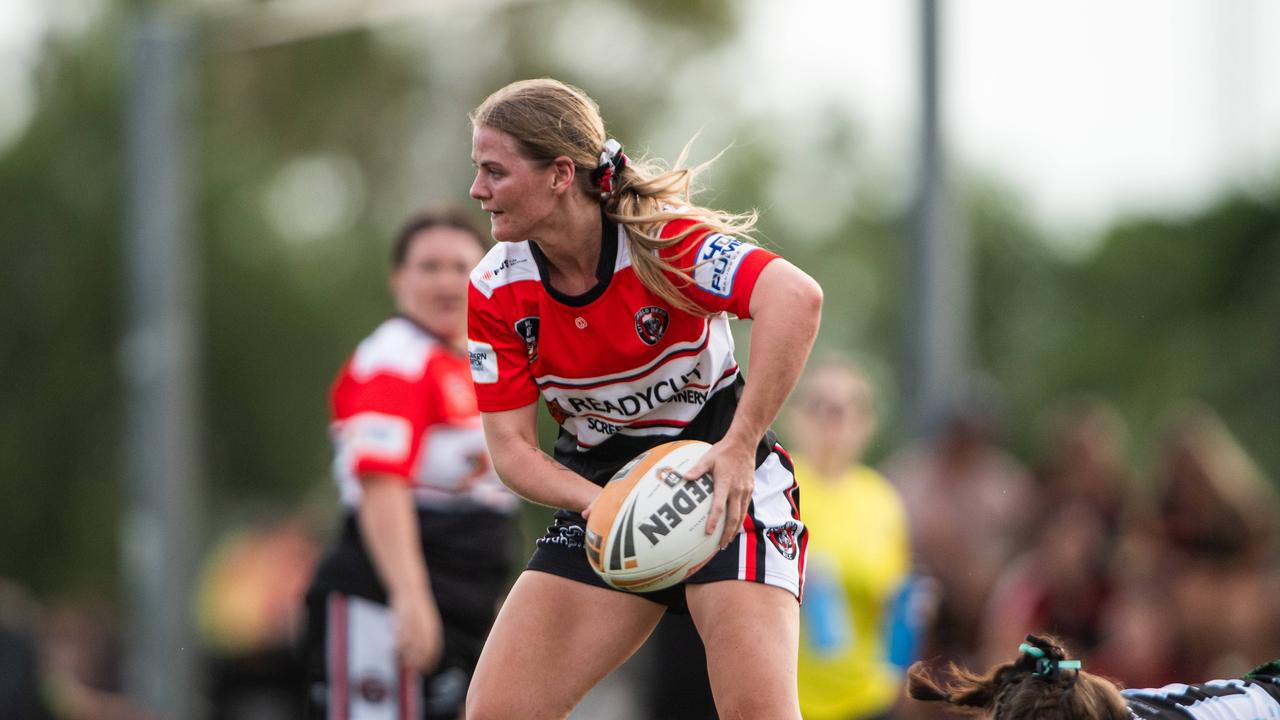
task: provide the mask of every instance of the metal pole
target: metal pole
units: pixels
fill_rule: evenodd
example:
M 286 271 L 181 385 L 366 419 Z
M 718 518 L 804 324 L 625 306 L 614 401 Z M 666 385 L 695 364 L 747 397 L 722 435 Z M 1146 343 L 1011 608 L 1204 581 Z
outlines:
M 128 589 L 126 687 L 132 700 L 144 708 L 174 720 L 199 717 L 195 693 L 196 652 L 189 627 L 194 550 L 198 525 L 193 498 L 201 480 L 196 350 L 198 297 L 191 228 L 188 134 L 193 99 L 190 62 L 193 34 L 188 25 L 153 13 L 143 19 L 131 36 L 127 116 L 128 226 L 127 255 L 128 323 L 121 355 L 127 398 L 125 432 L 127 499 L 123 521 L 123 557 Z
M 965 342 L 968 330 L 968 259 L 962 232 L 957 229 L 947 191 L 943 141 L 941 128 L 940 27 L 938 0 L 920 0 L 920 77 L 919 160 L 916 197 L 912 213 L 907 285 L 910 325 L 908 333 L 908 379 L 906 393 L 911 434 L 918 437 L 932 432 L 948 408 L 962 395 L 965 378 Z

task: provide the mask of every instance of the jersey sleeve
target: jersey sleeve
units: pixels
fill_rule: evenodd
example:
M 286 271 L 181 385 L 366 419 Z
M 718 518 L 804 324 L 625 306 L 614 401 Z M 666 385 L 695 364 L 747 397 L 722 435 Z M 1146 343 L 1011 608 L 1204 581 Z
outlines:
M 1215 720 L 1226 717 L 1237 718 L 1261 718 L 1276 717 L 1280 709 L 1280 698 L 1276 697 L 1274 685 L 1256 679 L 1241 679 L 1217 680 L 1192 685 L 1177 683 L 1151 689 L 1126 689 L 1121 691 L 1132 716 L 1141 720 Z
M 506 322 L 494 297 L 486 296 L 473 283 L 469 288 L 468 309 L 468 348 L 471 372 L 476 392 L 478 408 L 483 412 L 496 412 L 523 407 L 537 400 L 539 392 L 529 366 L 529 350 L 523 338 L 518 335 L 513 325 Z
M 756 245 L 704 228 L 697 228 L 677 242 L 660 250 L 660 257 L 691 276 L 693 283 L 675 274 L 668 274 L 683 294 L 699 306 L 712 313 L 727 311 L 741 318 L 750 318 L 749 303 L 756 282 L 763 268 L 779 256 Z M 659 234 L 664 238 L 673 238 L 697 225 L 693 220 L 682 219 L 667 223 Z
M 389 371 L 366 373 L 354 371 L 349 361 L 333 387 L 332 404 L 337 461 L 351 477 L 361 477 L 374 473 L 389 474 L 412 484 L 427 427 L 442 420 L 443 405 L 439 386 L 430 373 L 424 372 L 415 377 Z

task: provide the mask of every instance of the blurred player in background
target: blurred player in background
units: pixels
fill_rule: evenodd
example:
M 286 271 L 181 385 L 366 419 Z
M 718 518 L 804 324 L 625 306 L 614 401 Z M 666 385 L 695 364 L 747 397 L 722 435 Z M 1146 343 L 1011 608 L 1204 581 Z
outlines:
M 880 474 L 860 461 L 877 423 L 871 387 L 864 376 L 848 362 L 828 361 L 811 368 L 790 402 L 788 443 L 795 448 L 794 460 L 805 506 L 805 521 L 810 530 L 804 602 L 802 606 L 799 664 L 799 694 L 805 720 L 856 720 L 887 717 L 898 698 L 903 673 L 889 661 L 885 627 L 895 601 L 908 578 L 910 559 L 906 513 L 896 489 Z
M 795 673 L 805 536 L 790 461 L 768 429 L 803 368 L 817 331 L 822 294 L 815 281 L 776 255 L 736 237 L 750 230 L 755 220 L 692 205 L 687 191 L 694 171 L 634 163 L 606 133 L 597 105 L 582 92 L 551 79 L 515 82 L 493 94 L 473 114 L 473 159 L 478 171 L 470 193 L 491 216 L 492 235 L 499 242 L 472 275 L 468 333 L 472 367 L 489 446 L 502 479 L 525 498 L 560 509 L 501 611 L 477 668 L 467 707 L 470 720 L 565 717 L 591 687 L 638 649 L 668 606 L 689 610 L 706 647 L 711 688 L 721 717 L 799 718 Z M 606 481 L 625 463 L 656 444 L 691 438 L 714 444 L 687 477 L 710 471 L 715 481 L 709 529 L 723 516 L 721 551 L 683 584 L 645 596 L 608 589 L 590 568 L 583 548 L 584 518 Z M 751 378 L 744 381 L 734 357 L 727 313 L 752 318 Z M 561 428 L 554 459 L 539 451 L 534 424 L 539 395 Z
M 489 462 L 464 347 L 467 277 L 486 249 L 485 239 L 457 212 L 433 211 L 410 217 L 395 241 L 390 284 L 398 314 L 382 323 L 356 350 L 339 375 L 332 392 L 334 467 L 346 516 L 340 540 L 320 565 L 308 594 L 308 669 L 312 682 L 309 700 L 312 717 L 453 719 L 461 713 L 470 676 L 509 575 L 516 498 L 500 483 Z
M 909 693 L 915 700 L 946 703 L 963 713 L 995 720 L 1253 720 L 1280 718 L 1280 661 L 1273 661 L 1257 668 L 1241 678 L 1211 681 L 1198 684 L 1171 684 L 1160 688 L 1122 689 L 1106 678 L 1083 671 L 1079 660 L 1068 660 L 1056 639 L 1028 636 L 1014 661 L 995 666 L 982 676 L 951 664 L 949 683 L 939 683 L 919 662 L 910 669 Z

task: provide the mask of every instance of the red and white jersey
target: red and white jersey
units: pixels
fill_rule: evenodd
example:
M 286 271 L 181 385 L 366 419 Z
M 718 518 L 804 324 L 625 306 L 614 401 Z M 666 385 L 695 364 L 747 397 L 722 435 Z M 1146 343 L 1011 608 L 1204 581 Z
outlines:
M 526 406 L 541 395 L 565 435 L 571 435 L 576 453 L 588 453 L 615 437 L 656 444 L 684 431 L 720 389 L 732 388 L 739 376 L 727 313 L 749 318 L 749 299 L 760 272 L 776 255 L 746 242 L 705 230 L 696 231 L 660 254 L 672 264 L 690 272 L 696 282 L 681 291 L 706 313 L 696 314 L 676 309 L 642 284 L 633 269 L 624 230 L 606 221 L 596 287 L 581 296 L 567 296 L 548 286 L 545 257 L 533 242 L 501 243 L 492 249 L 471 275 L 468 336 L 471 370 L 481 411 L 494 412 Z M 674 237 L 694 224 L 680 219 L 664 226 L 662 237 Z M 636 442 L 611 443 L 624 453 L 634 454 Z
M 385 321 L 359 345 L 341 371 L 333 387 L 331 436 L 335 447 L 334 469 L 344 506 L 354 508 L 361 498 L 360 476 L 374 472 L 399 477 L 412 487 L 418 506 L 436 509 L 490 509 L 505 512 L 515 509 L 516 499 L 497 478 L 487 452 L 467 359 L 406 318 L 398 317 Z

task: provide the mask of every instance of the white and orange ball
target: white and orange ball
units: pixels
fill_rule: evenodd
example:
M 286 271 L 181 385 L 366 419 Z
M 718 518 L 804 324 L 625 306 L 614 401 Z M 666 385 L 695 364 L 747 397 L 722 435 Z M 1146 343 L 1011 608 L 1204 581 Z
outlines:
M 666 443 L 648 450 L 619 470 L 607 484 L 592 508 L 586 530 L 586 550 L 591 566 L 606 583 L 615 588 L 635 592 L 660 590 L 678 584 L 698 570 L 718 551 L 725 514 L 720 514 L 714 533 L 705 532 L 712 505 L 713 482 L 709 473 L 695 479 L 686 478 L 685 472 L 701 459 L 712 445 L 699 441 L 687 440 Z

